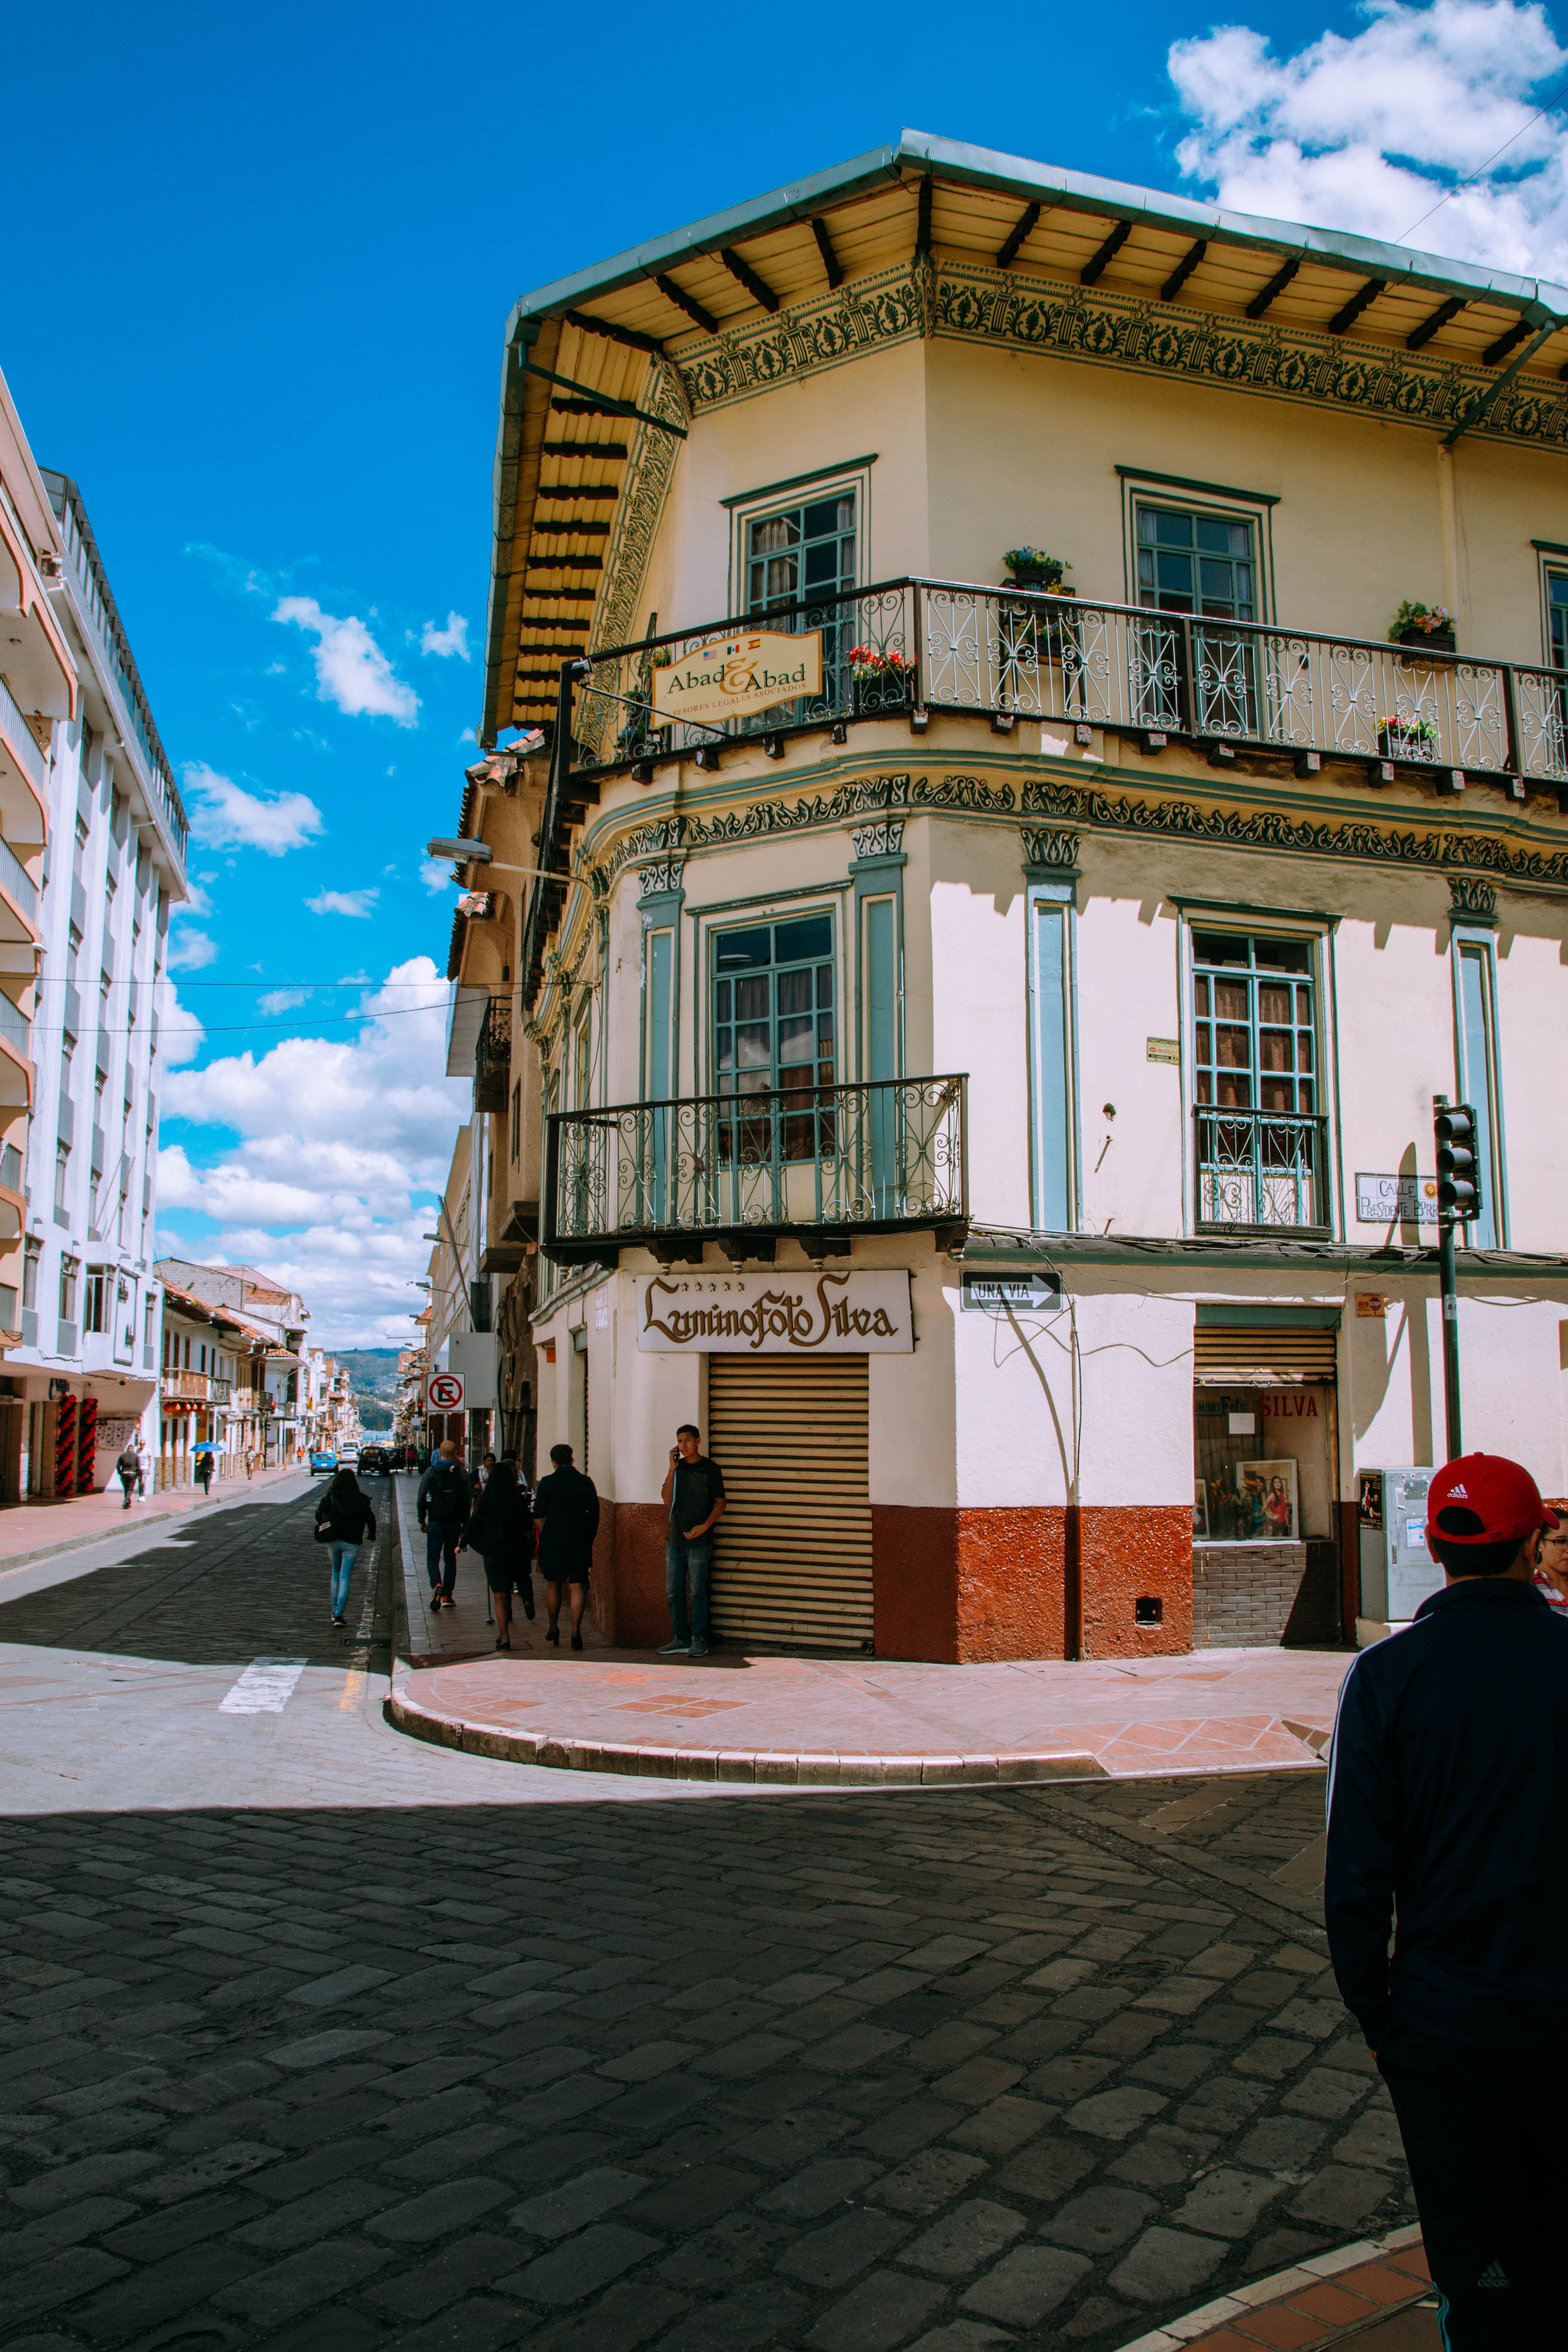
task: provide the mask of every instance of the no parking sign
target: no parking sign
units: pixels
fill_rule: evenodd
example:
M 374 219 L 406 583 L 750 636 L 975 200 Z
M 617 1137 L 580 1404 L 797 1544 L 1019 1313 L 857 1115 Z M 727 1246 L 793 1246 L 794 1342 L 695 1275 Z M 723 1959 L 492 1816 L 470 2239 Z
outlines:
M 464 1387 L 462 1376 L 452 1372 L 440 1372 L 431 1376 L 427 1389 L 427 1400 L 430 1409 L 441 1412 L 456 1412 L 463 1409 Z

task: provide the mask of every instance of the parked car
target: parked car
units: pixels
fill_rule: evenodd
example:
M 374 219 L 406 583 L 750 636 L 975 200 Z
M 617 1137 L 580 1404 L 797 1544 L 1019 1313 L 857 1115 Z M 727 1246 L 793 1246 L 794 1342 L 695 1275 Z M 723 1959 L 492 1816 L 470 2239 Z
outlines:
M 310 1457 L 309 1469 L 311 1477 L 320 1473 L 330 1475 L 335 1473 L 339 1465 L 338 1457 L 335 1452 L 329 1450 L 312 1452 Z
M 361 1475 L 385 1475 L 391 1467 L 387 1450 L 376 1444 L 361 1447 L 358 1456 L 358 1469 Z

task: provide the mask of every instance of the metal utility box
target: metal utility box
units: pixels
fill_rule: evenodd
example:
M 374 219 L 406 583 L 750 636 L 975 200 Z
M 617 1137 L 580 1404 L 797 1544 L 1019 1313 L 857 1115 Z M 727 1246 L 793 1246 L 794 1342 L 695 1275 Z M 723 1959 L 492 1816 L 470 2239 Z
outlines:
M 1430 1466 L 1360 1471 L 1357 1475 L 1361 1601 L 1357 1622 L 1357 1645 L 1364 1646 L 1393 1628 L 1408 1622 L 1427 1597 L 1444 1586 L 1444 1570 L 1426 1550 L 1425 1537 L 1427 1495 L 1435 1472 Z

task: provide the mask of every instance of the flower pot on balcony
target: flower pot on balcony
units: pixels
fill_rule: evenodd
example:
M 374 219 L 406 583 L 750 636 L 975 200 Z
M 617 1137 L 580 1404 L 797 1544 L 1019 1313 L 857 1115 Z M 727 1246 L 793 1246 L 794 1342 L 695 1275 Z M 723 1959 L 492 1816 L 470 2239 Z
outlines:
M 1431 726 L 1424 721 L 1404 724 L 1396 722 L 1386 722 L 1379 730 L 1380 755 L 1386 760 L 1433 761 L 1436 755 L 1436 736 Z
M 859 719 L 902 712 L 909 708 L 913 689 L 914 666 L 895 651 L 879 652 L 858 648 L 849 655 L 854 716 Z
M 1415 625 L 1409 625 L 1399 631 L 1396 642 L 1402 646 L 1417 647 L 1426 651 L 1453 653 L 1457 649 L 1455 630 L 1451 627 L 1426 630 Z

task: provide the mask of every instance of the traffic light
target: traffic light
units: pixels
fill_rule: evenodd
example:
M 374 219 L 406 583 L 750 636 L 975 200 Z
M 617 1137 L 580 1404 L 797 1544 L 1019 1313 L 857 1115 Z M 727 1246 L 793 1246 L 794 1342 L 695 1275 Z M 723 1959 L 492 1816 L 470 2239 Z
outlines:
M 1438 1221 L 1443 1222 L 1470 1222 L 1479 1215 L 1482 1208 L 1479 1144 L 1479 1119 L 1473 1106 L 1440 1103 L 1435 1111 L 1434 1121 L 1436 1150 Z

